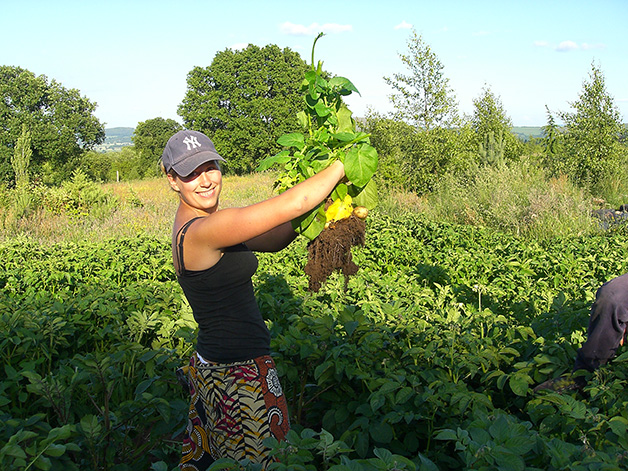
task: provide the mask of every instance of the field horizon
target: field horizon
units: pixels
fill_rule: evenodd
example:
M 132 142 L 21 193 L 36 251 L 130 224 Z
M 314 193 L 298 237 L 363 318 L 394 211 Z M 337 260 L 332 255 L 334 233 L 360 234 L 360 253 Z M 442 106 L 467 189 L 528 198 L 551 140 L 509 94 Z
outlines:
M 132 145 L 132 136 L 135 128 L 131 127 L 111 127 L 109 128 L 105 128 L 105 133 L 106 135 L 104 143 L 96 147 L 96 151 L 100 152 L 113 151 L 118 151 L 123 147 Z M 542 126 L 514 126 L 511 131 L 524 141 L 528 140 L 530 137 L 535 138 L 539 138 L 543 136 Z

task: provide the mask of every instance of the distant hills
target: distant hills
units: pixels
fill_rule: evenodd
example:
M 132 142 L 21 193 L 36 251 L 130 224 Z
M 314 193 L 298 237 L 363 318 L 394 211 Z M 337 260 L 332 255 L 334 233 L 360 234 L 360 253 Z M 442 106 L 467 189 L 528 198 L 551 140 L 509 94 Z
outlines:
M 131 142 L 131 137 L 134 131 L 134 128 L 128 127 L 116 127 L 114 128 L 109 128 L 105 129 L 106 135 L 106 141 L 117 142 Z
M 118 151 L 123 147 L 133 145 L 131 138 L 134 132 L 134 128 L 128 127 L 115 127 L 113 128 L 106 128 L 105 131 L 106 136 L 103 144 L 95 147 L 96 152 Z
M 132 145 L 132 136 L 134 132 L 134 128 L 128 127 L 116 127 L 112 128 L 106 128 L 105 131 L 106 135 L 104 143 L 95 148 L 96 152 L 118 151 L 123 147 Z M 538 138 L 543 137 L 543 132 L 542 127 L 522 126 L 514 126 L 512 132 L 519 136 L 522 140 L 526 141 L 532 138 Z
M 512 129 L 513 133 L 519 136 L 523 141 L 527 141 L 531 138 L 543 138 L 544 134 L 542 127 L 522 126 L 514 126 Z

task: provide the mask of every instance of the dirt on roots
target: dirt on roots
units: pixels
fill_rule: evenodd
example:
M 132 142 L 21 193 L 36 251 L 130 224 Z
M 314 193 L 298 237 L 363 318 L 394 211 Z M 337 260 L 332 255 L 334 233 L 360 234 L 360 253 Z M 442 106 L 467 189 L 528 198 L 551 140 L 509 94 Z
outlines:
M 321 286 L 334 271 L 340 271 L 345 277 L 345 290 L 346 290 L 349 277 L 357 272 L 359 268 L 352 260 L 351 247 L 364 245 L 365 239 L 365 222 L 352 214 L 350 217 L 334 222 L 326 228 L 313 240 L 308 245 L 308 261 L 304 268 L 305 273 L 309 276 L 309 291 L 318 292 Z

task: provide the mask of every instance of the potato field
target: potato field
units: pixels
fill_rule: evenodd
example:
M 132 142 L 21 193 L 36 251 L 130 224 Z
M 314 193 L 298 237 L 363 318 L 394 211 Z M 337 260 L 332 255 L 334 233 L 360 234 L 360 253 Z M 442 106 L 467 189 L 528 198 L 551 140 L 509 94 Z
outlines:
M 571 370 L 577 349 L 585 339 L 590 306 L 600 284 L 627 271 L 628 237 L 622 226 L 594 236 L 531 242 L 476 227 L 429 223 L 417 215 L 383 216 L 374 211 L 367 217 L 365 245 L 353 249 L 353 261 L 360 269 L 346 281 L 342 274 L 332 274 L 316 293 L 308 289 L 306 241 L 301 237 L 280 254 L 259 254 L 260 266 L 254 280 L 259 302 L 272 334 L 272 349 L 289 402 L 292 428 L 287 442 L 272 444 L 278 460 L 273 469 L 330 470 L 619 470 L 628 468 L 628 354 L 623 353 L 592 376 L 582 392 L 533 392 L 534 385 Z M 174 372 L 194 350 L 195 325 L 173 273 L 168 236 L 158 239 L 142 236 L 91 243 L 42 245 L 21 238 L 0 244 L 0 351 L 3 377 L 0 387 L 0 470 L 176 470 L 188 404 Z M 218 461 L 212 469 L 257 469 L 253 464 Z

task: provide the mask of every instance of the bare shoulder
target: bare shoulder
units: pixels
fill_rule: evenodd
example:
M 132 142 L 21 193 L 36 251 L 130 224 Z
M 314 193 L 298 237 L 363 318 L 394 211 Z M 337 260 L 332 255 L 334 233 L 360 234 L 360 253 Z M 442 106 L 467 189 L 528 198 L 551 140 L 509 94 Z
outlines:
M 217 263 L 223 253 L 220 247 L 213 247 L 207 240 L 207 231 L 206 229 L 207 221 L 211 216 L 198 216 L 185 221 L 175 221 L 173 229 L 173 254 L 175 261 L 175 265 L 179 271 L 178 262 L 181 255 L 185 269 L 194 271 L 203 270 L 210 268 Z

